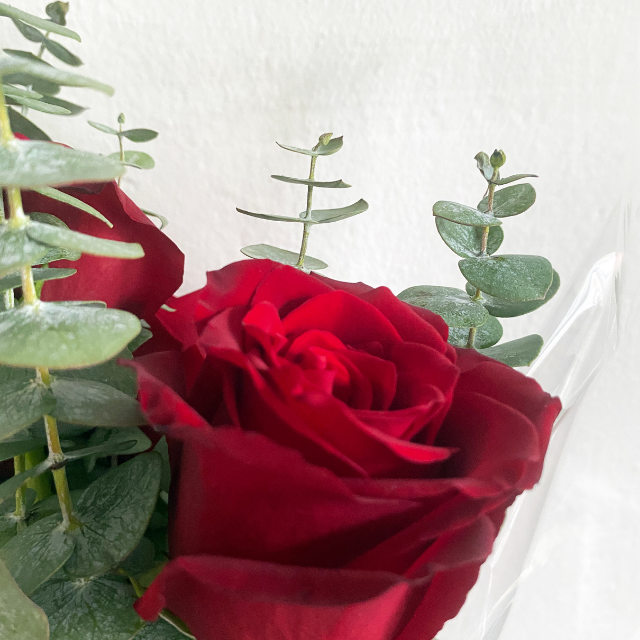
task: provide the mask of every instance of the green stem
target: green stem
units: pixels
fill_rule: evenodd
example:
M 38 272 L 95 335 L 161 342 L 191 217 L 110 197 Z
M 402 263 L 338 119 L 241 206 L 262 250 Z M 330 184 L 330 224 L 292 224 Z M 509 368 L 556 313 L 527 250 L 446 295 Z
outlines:
M 303 225 L 303 236 L 298 260 L 295 267 L 300 269 L 304 268 L 304 260 L 306 253 L 311 226 L 310 222 Z M 307 198 L 305 214 L 303 219 L 307 221 L 310 217 L 312 205 L 313 191 L 313 186 L 309 184 L 307 192 Z M 314 180 L 315 168 L 317 157 L 312 155 L 310 167 L 309 180 Z M 320 145 L 318 144 L 312 149 L 314 150 Z
M 118 135 L 119 148 L 120 158 L 120 162 L 124 163 L 125 159 L 123 144 L 122 135 Z M 122 176 L 117 177 L 117 184 L 119 188 L 121 184 Z M 122 122 L 119 122 L 119 130 L 121 134 L 123 130 Z
M 37 502 L 45 499 L 52 495 L 49 473 L 47 472 L 27 480 L 26 486 L 36 492 L 36 496 L 35 501 Z M 47 454 L 44 447 L 39 447 L 24 454 L 25 456 L 25 470 L 30 469 L 47 459 Z
M 71 498 L 64 466 L 52 471 L 63 518 L 63 523 L 66 529 L 70 530 L 78 527 L 79 523 L 73 515 Z M 23 211 L 20 189 L 15 187 L 8 187 L 7 192 L 9 215 L 8 224 L 14 228 L 19 228 L 29 223 L 29 219 Z M 49 448 L 49 454 L 54 463 L 62 465 L 64 458 L 60 443 L 56 420 L 51 416 L 45 415 L 44 420 Z M 21 283 L 23 295 L 23 304 L 37 306 L 39 302 L 33 278 L 31 265 L 26 265 L 21 268 Z M 0 86 L 0 141 L 2 145 L 9 148 L 13 146 L 15 140 L 10 124 L 3 91 Z M 51 377 L 47 367 L 37 367 L 36 371 L 41 382 L 49 387 L 51 381 Z
M 16 490 L 15 499 L 16 509 L 15 507 L 14 515 L 17 520 L 17 524 L 18 534 L 26 525 L 27 512 L 26 497 L 26 487 L 24 484 Z M 24 453 L 14 457 L 14 474 L 17 475 L 24 472 L 26 469 Z
M 498 169 L 494 169 L 494 172 L 488 187 L 487 197 L 488 197 L 487 213 L 492 213 L 493 209 L 494 194 L 496 186 L 494 182 L 498 174 Z M 487 255 L 487 247 L 490 228 L 489 226 L 483 228 L 481 243 L 480 257 L 483 257 Z M 477 331 L 477 327 L 470 327 L 466 348 L 473 348 Z M 475 294 L 471 299 L 475 302 L 481 298 L 481 290 L 477 287 Z

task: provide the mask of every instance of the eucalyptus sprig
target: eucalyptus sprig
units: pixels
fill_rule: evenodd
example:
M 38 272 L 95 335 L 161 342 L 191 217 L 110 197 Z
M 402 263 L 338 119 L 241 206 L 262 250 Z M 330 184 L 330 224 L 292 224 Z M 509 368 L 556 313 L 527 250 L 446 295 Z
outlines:
M 491 156 L 481 151 L 475 158 L 479 169 L 488 184 L 485 195 L 475 208 L 447 201 L 436 202 L 433 207 L 438 232 L 449 248 L 463 258 L 459 263 L 459 267 L 467 282 L 465 291 L 456 288 L 422 285 L 408 288 L 398 295 L 401 300 L 432 311 L 442 317 L 449 327 L 449 343 L 459 347 L 474 348 L 484 354 L 511 366 L 528 366 L 538 356 L 543 344 L 542 338 L 535 334 L 497 345 L 504 333 L 499 318 L 522 316 L 539 308 L 554 296 L 560 285 L 559 276 L 546 258 L 532 255 L 494 255 L 503 241 L 502 219 L 523 213 L 534 204 L 536 196 L 533 186 L 528 183 L 510 186 L 496 191 L 496 187 L 509 184 L 529 177 L 538 177 L 533 174 L 517 174 L 504 178 L 500 178 L 500 170 L 507 160 L 503 150 L 495 150 Z
M 241 252 L 249 257 L 258 259 L 265 258 L 307 271 L 314 271 L 327 268 L 327 264 L 321 260 L 306 255 L 311 229 L 314 225 L 332 223 L 363 213 L 369 206 L 365 200 L 361 199 L 349 206 L 335 209 L 312 209 L 313 195 L 314 188 L 347 188 L 352 187 L 341 180 L 327 181 L 315 181 L 315 168 L 318 157 L 331 155 L 339 151 L 343 145 L 342 137 L 332 138 L 333 133 L 325 133 L 319 137 L 318 143 L 310 150 L 299 148 L 277 143 L 281 148 L 311 157 L 309 177 L 304 179 L 275 175 L 270 176 L 279 181 L 307 186 L 306 209 L 296 218 L 291 217 L 250 212 L 239 208 L 235 210 L 245 215 L 269 221 L 302 223 L 303 227 L 302 240 L 300 250 L 296 253 L 266 244 L 251 245 L 243 248 Z
M 82 113 L 86 108 L 56 97 L 63 85 L 53 80 L 34 77 L 26 71 L 19 71 L 15 73 L 8 73 L 3 76 L 3 88 L 6 104 L 10 106 L 8 113 L 13 131 L 23 134 L 33 140 L 50 140 L 49 136 L 26 117 L 29 109 L 53 115 L 73 116 Z M 18 30 L 28 42 L 39 45 L 37 52 L 15 49 L 3 49 L 5 53 L 14 57 L 30 61 L 43 61 L 44 52 L 49 52 L 58 60 L 73 67 L 77 67 L 83 64 L 80 58 L 50 36 L 54 34 L 80 41 L 80 35 L 66 27 L 66 16 L 69 10 L 69 3 L 57 1 L 46 6 L 47 19 L 34 16 L 4 3 L 0 3 L 0 17 L 10 18 Z M 10 107 L 21 107 L 20 111 Z

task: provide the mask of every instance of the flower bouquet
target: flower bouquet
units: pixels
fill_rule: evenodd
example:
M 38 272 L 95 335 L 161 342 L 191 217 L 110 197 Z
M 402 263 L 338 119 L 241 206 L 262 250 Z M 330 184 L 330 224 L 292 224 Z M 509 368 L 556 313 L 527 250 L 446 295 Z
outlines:
M 0 223 L 0 449 L 4 478 L 0 486 L 0 637 L 4 640 L 181 640 L 432 640 L 452 618 L 441 639 L 497 638 L 521 571 L 539 509 L 516 497 L 538 483 L 561 403 L 534 380 L 533 375 L 565 403 L 565 418 L 603 357 L 588 341 L 610 327 L 616 299 L 609 295 L 619 267 L 608 246 L 585 288 L 564 296 L 561 317 L 544 351 L 539 334 L 502 343 L 502 318 L 522 316 L 549 302 L 560 288 L 560 278 L 545 257 L 499 253 L 505 219 L 525 212 L 536 202 L 530 174 L 501 175 L 507 156 L 500 150 L 474 157 L 486 185 L 475 207 L 441 200 L 432 207 L 441 240 L 458 256 L 463 289 L 419 284 L 395 295 L 388 288 L 333 280 L 316 273 L 328 265 L 306 253 L 314 226 L 338 222 L 368 211 L 366 200 L 335 209 L 314 209 L 318 190 L 349 188 L 343 180 L 319 181 L 315 165 L 341 150 L 344 140 L 325 132 L 310 149 L 279 144 L 310 162 L 308 177 L 271 176 L 307 190 L 299 218 L 237 210 L 242 215 L 296 225 L 302 230 L 299 251 L 258 244 L 241 249 L 248 258 L 209 273 L 203 289 L 174 298 L 182 279 L 183 255 L 152 221 L 164 217 L 139 209 L 119 187 L 125 168 L 150 169 L 154 163 L 148 154 L 123 147 L 155 138 L 156 131 L 96 123 L 89 123 L 118 142 L 113 155 L 105 156 L 57 145 L 29 119 L 29 109 L 70 116 L 82 108 L 57 96 L 61 87 L 74 86 L 112 93 L 110 86 L 43 62 L 45 51 L 68 66 L 82 61 L 58 40 L 79 37 L 65 25 L 69 3 L 52 2 L 42 19 L 0 2 L 0 10 L 39 51 L 6 50 L 0 61 L 0 183 L 3 193 Z M 595 272 L 605 293 L 587 314 L 579 302 L 594 293 Z M 539 357 L 529 376 L 513 368 L 529 366 Z M 505 564 L 503 549 L 515 548 Z

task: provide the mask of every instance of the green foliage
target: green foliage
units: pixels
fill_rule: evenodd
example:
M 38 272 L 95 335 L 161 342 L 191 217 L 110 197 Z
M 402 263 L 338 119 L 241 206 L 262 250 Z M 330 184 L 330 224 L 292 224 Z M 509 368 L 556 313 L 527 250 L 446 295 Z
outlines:
M 49 624 L 46 616 L 42 609 L 35 604 L 22 592 L 4 564 L 0 561 L 0 601 L 2 605 L 0 609 L 0 637 L 4 640 L 49 640 Z
M 46 186 L 54 186 L 87 182 L 108 182 L 121 175 L 125 169 L 122 164 L 110 158 L 96 154 L 74 150 L 60 145 L 53 145 L 38 141 L 30 141 L 16 140 L 10 147 L 0 146 L 0 185 L 31 189 Z
M 53 461 L 49 458 L 41 463 L 23 472 L 12 477 L 0 484 L 0 504 L 13 497 L 18 489 L 28 480 L 43 474 L 53 466 Z
M 0 386 L 0 397 L 2 401 L 0 405 L 0 441 L 17 433 L 35 422 L 54 408 L 56 403 L 48 388 L 35 381 L 11 381 Z
M 366 211 L 370 207 L 365 200 L 361 199 L 353 204 L 345 207 L 332 209 L 320 210 L 311 210 L 309 216 L 305 221 L 320 224 L 331 223 L 346 219 Z M 300 214 L 301 217 L 305 216 L 305 212 Z
M 482 228 L 502 225 L 501 221 L 496 219 L 494 216 L 461 204 L 445 201 L 439 201 L 434 204 L 433 209 L 433 215 L 461 225 L 473 226 Z
M 243 254 L 249 257 L 259 259 L 267 259 L 293 266 L 295 266 L 298 260 L 298 254 L 296 253 L 265 244 L 259 244 L 245 247 L 241 250 Z M 306 268 L 313 271 L 319 270 L 329 267 L 326 263 L 310 256 L 305 256 L 304 261 Z
M 118 133 L 118 135 L 128 139 L 133 142 L 140 143 L 150 141 L 154 139 L 158 136 L 158 132 L 148 129 L 132 129 L 124 131 Z
M 46 269 L 32 269 L 32 271 L 34 282 L 41 282 L 69 277 L 76 273 L 75 269 L 48 268 Z M 15 274 L 0 279 L 0 293 L 8 290 L 17 288 L 21 286 L 21 279 L 19 275 Z
M 483 228 L 458 224 L 436 216 L 436 227 L 441 237 L 450 249 L 462 257 L 476 257 L 482 255 L 481 247 L 482 237 L 484 232 Z M 504 236 L 504 232 L 500 226 L 491 226 L 489 230 L 486 251 L 487 255 L 491 255 L 497 251 L 503 242 Z
M 37 263 L 40 264 L 48 264 L 61 259 L 72 261 L 78 260 L 82 256 L 81 252 L 68 250 L 63 248 L 53 247 L 47 245 L 48 251 Z M 43 224 L 47 224 L 64 229 L 68 229 L 68 226 L 60 219 L 50 214 L 38 212 L 28 214 L 30 219 Z
M 521 301 L 543 300 L 552 283 L 553 277 L 553 270 L 549 261 L 545 258 L 537 256 L 521 255 L 505 255 L 497 256 L 462 259 L 459 263 L 460 270 L 469 283 L 482 291 L 495 297 L 514 302 Z
M 48 135 L 28 119 L 19 112 L 10 108 L 8 110 L 10 123 L 13 131 L 26 136 L 32 140 L 41 141 L 49 141 L 51 140 Z
M 40 194 L 60 202 L 70 205 L 99 219 L 112 228 L 113 224 L 102 214 L 93 207 L 76 198 L 56 189 L 49 187 L 41 187 L 33 189 L 33 190 Z
M 155 168 L 155 162 L 149 154 L 142 152 L 131 150 L 124 151 L 124 158 L 123 163 L 127 166 L 144 170 L 149 170 Z M 119 160 L 120 156 L 119 152 L 109 154 L 109 157 Z
M 477 327 L 483 325 L 487 320 L 489 314 L 480 302 L 472 300 L 464 291 L 454 288 L 425 285 L 412 287 L 403 291 L 398 295 L 399 299 L 410 304 L 429 310 L 441 316 L 449 327 Z
M 0 277 L 4 277 L 19 270 L 24 265 L 37 264 L 44 257 L 48 250 L 47 246 L 33 240 L 28 235 L 24 227 L 16 229 L 11 228 L 8 224 L 0 226 Z
M 0 3 L 0 16 L 8 17 L 36 27 L 43 30 L 76 40 L 80 43 L 81 39 L 77 33 L 67 28 L 61 23 L 55 21 L 51 21 L 34 16 L 4 3 Z M 64 5 L 66 3 L 52 3 L 55 4 L 60 4 Z M 52 17 L 47 10 L 48 15 Z
M 18 367 L 29 367 L 44 366 L 54 369 L 81 368 L 107 361 L 121 351 L 140 331 L 140 322 L 134 315 L 120 310 L 96 308 L 85 305 L 79 306 L 40 302 L 37 306 L 29 305 L 3 312 L 0 316 L 0 363 Z
M 503 335 L 503 328 L 500 322 L 496 318 L 489 316 L 482 326 L 477 327 L 474 339 L 474 347 L 478 349 L 483 349 L 497 344 Z M 469 328 L 450 328 L 448 342 L 457 347 L 467 347 L 469 335 Z
M 493 203 L 493 215 L 499 218 L 509 217 L 522 213 L 531 207 L 534 203 L 536 198 L 536 194 L 532 185 L 525 183 L 526 184 L 516 185 L 499 190 L 495 192 Z M 488 210 L 488 197 L 486 196 L 478 205 L 478 210 L 485 212 Z
M 45 10 L 50 19 L 56 24 L 66 26 L 66 15 L 69 10 L 69 3 L 58 0 L 47 5 Z
M 324 156 L 333 154 L 339 151 L 343 145 L 343 139 L 341 135 L 340 137 L 331 139 L 326 143 L 323 144 L 322 142 L 311 150 L 308 150 L 277 143 L 283 149 L 306 155 L 313 157 Z M 330 136 L 333 134 L 323 134 Z
M 71 112 L 65 108 L 29 97 L 14 96 L 12 97 L 7 97 L 7 104 L 14 106 L 22 106 L 30 108 L 40 112 L 58 115 L 69 115 Z
M 529 366 L 538 356 L 543 346 L 543 339 L 538 335 L 534 334 L 485 349 L 481 349 L 481 353 L 513 367 Z
M 136 599 L 135 591 L 126 580 L 117 576 L 106 575 L 78 580 L 61 571 L 33 594 L 32 601 L 40 606 L 48 617 L 50 628 L 50 640 L 131 640 L 145 624 L 132 607 Z
M 350 188 L 350 185 L 340 180 L 325 182 L 312 180 L 287 177 L 279 175 L 272 175 L 271 177 L 279 181 L 295 184 L 324 188 Z

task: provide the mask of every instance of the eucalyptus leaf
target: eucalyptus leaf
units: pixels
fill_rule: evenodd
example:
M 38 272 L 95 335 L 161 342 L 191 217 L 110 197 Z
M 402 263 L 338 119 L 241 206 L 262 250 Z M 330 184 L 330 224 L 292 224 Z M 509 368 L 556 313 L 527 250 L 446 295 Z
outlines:
M 94 128 L 104 133 L 118 136 L 119 132 L 118 130 L 103 124 L 88 120 L 88 124 Z
M 79 252 L 47 246 L 48 250 L 46 254 L 41 258 L 32 264 L 47 264 L 59 260 L 63 260 L 76 261 L 83 255 Z M 68 229 L 68 226 L 60 219 L 50 214 L 39 212 L 33 212 L 28 214 L 30 219 L 43 224 L 47 224 L 64 229 Z
M 47 388 L 43 385 L 34 381 L 19 381 L 0 385 L 0 397 L 2 401 L 0 405 L 0 441 L 17 433 L 37 421 L 45 414 L 49 414 L 55 407 L 55 400 Z
M 138 169 L 149 170 L 155 168 L 155 162 L 149 154 L 142 152 L 129 150 L 124 152 L 124 164 Z M 121 155 L 118 151 L 109 155 L 109 157 L 119 160 Z
M 36 92 L 6 84 L 2 84 L 2 90 L 6 96 L 17 97 L 29 98 L 34 99 L 39 99 L 43 97 L 42 95 Z
M 77 115 L 87 110 L 87 108 L 68 101 L 66 100 L 60 99 L 50 95 L 45 95 L 39 100 L 43 102 L 61 107 L 68 111 L 68 115 L 71 116 Z
M 140 453 L 149 449 L 152 445 L 151 441 L 138 427 L 133 428 L 119 428 L 115 429 L 103 428 L 99 428 L 94 431 L 90 437 L 88 443 L 94 450 L 92 454 L 85 459 L 85 465 L 87 472 L 91 472 L 95 465 L 96 460 L 100 457 L 122 454 L 130 455 L 136 453 Z
M 327 145 L 319 145 L 316 150 L 309 150 L 285 145 L 277 142 L 278 146 L 284 149 L 309 156 L 324 156 L 333 154 L 340 150 L 343 145 L 343 136 L 330 139 Z
M 62 191 L 49 187 L 39 187 L 32 190 L 51 199 L 70 205 L 91 215 L 99 219 L 112 228 L 113 224 L 101 213 L 93 207 L 74 197 L 67 194 Z
M 161 456 L 156 453 L 145 453 L 137 456 L 127 462 L 112 469 L 91 484 L 78 499 L 76 508 L 82 527 L 74 531 L 76 544 L 75 551 L 65 566 L 65 572 L 78 577 L 88 577 L 99 574 L 111 568 L 132 552 L 143 535 L 155 506 L 158 493 L 161 474 Z
M 13 19 L 12 21 L 16 27 L 24 37 L 28 40 L 32 42 L 39 43 L 43 42 L 45 36 L 39 31 L 33 27 L 21 21 L 22 20 Z
M 142 209 L 143 213 L 148 216 L 151 217 L 158 219 L 160 222 L 160 230 L 164 229 L 167 225 L 168 227 L 169 222 L 167 218 L 159 214 L 146 210 Z
M 14 140 L 10 147 L 0 146 L 0 184 L 31 189 L 36 187 L 65 185 L 65 184 L 89 182 L 108 182 L 122 175 L 124 168 L 122 164 L 104 156 L 72 149 L 60 145 L 28 140 Z
M 145 627 L 130 640 L 185 640 L 185 637 L 196 639 L 191 634 L 187 635 L 165 620 L 160 617 L 157 622 L 151 623 L 147 623 Z
M 266 244 L 258 244 L 245 247 L 241 250 L 243 254 L 249 257 L 259 259 L 267 259 L 287 265 L 296 266 L 300 254 L 282 249 Z M 320 260 L 307 255 L 304 259 L 304 265 L 306 269 L 314 271 L 329 267 L 326 263 Z
M 495 180 L 493 184 L 502 185 L 511 183 L 525 178 L 540 177 L 534 174 L 517 174 L 501 179 Z
M 525 302 L 513 302 L 497 298 L 485 293 L 484 292 L 481 301 L 490 314 L 495 317 L 516 317 L 530 313 L 545 304 L 554 297 L 558 290 L 560 285 L 560 278 L 558 273 L 554 269 L 552 284 L 545 295 L 544 299 Z M 467 292 L 474 292 L 469 295 L 475 294 L 475 288 L 467 282 L 466 288 Z
M 80 42 L 81 38 L 77 33 L 63 26 L 56 23 L 30 14 L 4 3 L 0 3 L 0 16 L 16 19 L 49 32 L 73 39 Z
M 20 73 L 28 74 L 43 80 L 62 86 L 68 86 L 84 88 L 88 88 L 100 91 L 108 95 L 113 95 L 115 89 L 105 84 L 84 76 L 58 69 L 42 62 L 28 59 L 23 57 L 11 56 L 0 56 L 0 75 L 5 76 L 9 74 Z
M 34 438 L 29 438 L 17 440 L 13 438 L 0 442 L 0 461 L 4 461 L 33 450 L 41 446 L 46 445 L 46 438 L 44 435 L 44 429 L 42 429 L 43 434 L 40 439 Z
M 476 160 L 478 169 L 479 169 L 483 176 L 487 181 L 490 181 L 493 175 L 494 168 L 492 166 L 490 161 L 490 157 L 484 152 L 479 152 L 474 159 Z
M 279 175 L 272 175 L 271 177 L 277 180 L 288 183 L 324 188 L 348 188 L 352 186 L 340 180 L 324 182 L 314 180 L 293 178 Z
M 145 624 L 132 607 L 136 597 L 134 590 L 128 581 L 120 577 L 108 575 L 79 580 L 66 576 L 63 570 L 41 586 L 32 596 L 32 600 L 43 609 L 48 617 L 50 628 L 50 640 L 131 640 Z
M 47 246 L 30 238 L 26 231 L 26 227 L 13 229 L 7 224 L 0 225 L 0 278 L 19 270 L 24 266 L 28 266 L 38 262 L 47 252 Z
M 75 269 L 46 268 L 48 269 L 32 269 L 32 273 L 34 282 L 39 282 L 57 279 L 61 279 L 72 276 L 76 273 Z M 9 276 L 0 279 L 0 292 L 16 288 L 21 286 L 21 278 L 18 274 Z
M 51 141 L 50 137 L 43 131 L 23 115 L 14 109 L 8 107 L 9 119 L 12 130 L 15 133 L 19 133 L 26 136 L 32 140 L 43 141 Z
M 57 0 L 47 5 L 45 9 L 46 13 L 53 22 L 59 25 L 66 26 L 66 14 L 69 9 L 69 2 L 62 2 L 61 0 Z
M 57 378 L 51 382 L 51 390 L 56 400 L 56 405 L 52 415 L 58 419 L 67 423 L 106 427 L 131 427 L 141 425 L 146 423 L 136 400 L 124 393 L 106 384 L 89 380 L 77 379 L 73 380 Z
M 66 64 L 74 67 L 81 66 L 83 63 L 81 59 L 63 46 L 57 42 L 45 37 L 43 41 L 44 46 L 52 55 Z
M 118 135 L 124 137 L 133 142 L 140 143 L 150 141 L 154 139 L 158 136 L 158 132 L 148 129 L 141 129 L 134 129 L 118 132 Z
M 64 108 L 44 102 L 30 98 L 16 96 L 7 98 L 7 104 L 14 106 L 21 106 L 45 113 L 56 115 L 69 115 L 71 112 Z
M 0 561 L 0 601 L 2 605 L 0 609 L 0 637 L 4 640 L 49 640 L 49 624 L 46 616 L 42 609 L 32 602 L 20 589 L 5 566 Z
M 411 287 L 398 294 L 399 299 L 415 306 L 429 310 L 442 317 L 449 327 L 477 327 L 482 325 L 487 321 L 489 314 L 480 302 L 471 300 L 470 296 L 463 291 L 455 288 L 424 285 Z
M 357 215 L 367 210 L 369 206 L 365 200 L 361 199 L 353 204 L 345 207 L 333 209 L 319 210 L 312 210 L 310 213 L 310 220 L 319 224 L 332 223 Z
M 531 207 L 534 203 L 536 198 L 536 194 L 532 185 L 525 183 L 526 184 L 516 185 L 499 190 L 495 192 L 493 203 L 493 214 L 498 218 L 510 217 L 522 213 Z M 479 210 L 485 212 L 488 210 L 488 197 L 485 197 L 478 205 Z
M 469 283 L 484 292 L 501 299 L 511 301 L 520 301 L 543 300 L 552 283 L 553 277 L 553 270 L 549 261 L 543 257 L 527 255 L 505 255 L 499 256 L 463 259 L 459 263 L 460 270 Z
M 478 327 L 475 335 L 474 346 L 479 349 L 489 347 L 495 345 L 502 338 L 503 330 L 501 323 L 496 318 L 489 316 L 484 324 Z M 468 342 L 469 328 L 450 328 L 448 342 L 456 347 L 466 347 Z
M 286 222 L 292 222 L 299 223 L 304 222 L 299 218 L 281 216 L 269 214 L 264 214 L 251 212 L 237 208 L 236 209 L 237 211 L 245 215 L 261 219 L 273 221 Z
M 141 245 L 137 244 L 99 238 L 54 226 L 33 221 L 27 227 L 28 236 L 38 242 L 60 248 L 100 256 L 125 259 L 135 259 L 145 256 Z
M 458 255 L 462 257 L 476 257 L 480 255 L 482 242 L 483 228 L 471 226 L 461 225 L 436 216 L 436 227 L 441 237 L 450 249 Z M 503 242 L 504 236 L 504 232 L 500 226 L 492 226 L 489 229 L 486 251 L 489 256 L 497 251 Z
M 517 367 L 528 366 L 538 357 L 543 345 L 543 340 L 541 336 L 534 334 L 485 349 L 479 349 L 479 352 L 512 367 Z
M 54 461 L 48 458 L 44 461 L 31 468 L 4 481 L 0 486 L 0 504 L 14 496 L 16 491 L 29 479 L 37 477 L 52 468 Z
M 502 224 L 500 220 L 496 219 L 493 215 L 482 212 L 467 206 L 452 202 L 446 201 L 437 201 L 433 207 L 433 215 L 462 225 L 478 227 L 498 226 Z
M 74 545 L 74 539 L 62 528 L 59 514 L 54 514 L 36 522 L 8 541 L 0 550 L 0 559 L 4 564 L 25 594 L 30 595 L 42 584 L 61 568 L 73 553 Z
M 140 322 L 133 314 L 115 309 L 104 309 L 87 306 L 69 306 L 40 302 L 36 305 L 27 305 L 4 312 L 0 316 L 0 363 L 20 367 L 45 366 L 54 369 L 72 369 L 86 367 L 107 361 L 121 351 L 140 331 Z

